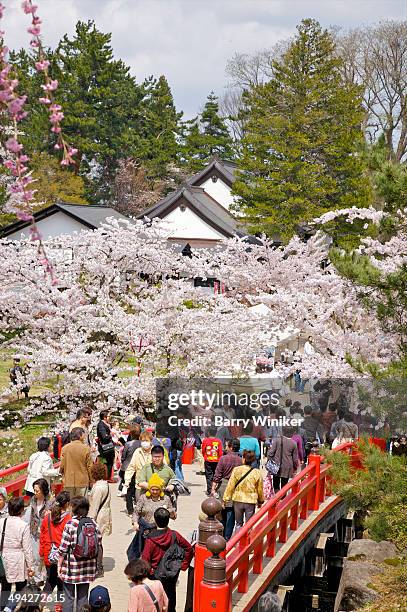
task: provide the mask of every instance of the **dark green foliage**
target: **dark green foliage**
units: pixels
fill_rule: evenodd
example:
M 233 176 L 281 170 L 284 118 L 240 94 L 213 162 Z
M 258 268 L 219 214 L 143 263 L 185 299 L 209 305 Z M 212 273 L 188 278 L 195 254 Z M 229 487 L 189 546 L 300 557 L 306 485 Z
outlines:
M 120 160 L 132 158 L 144 165 L 152 179 L 172 177 L 170 165 L 175 164 L 178 155 L 177 132 L 181 114 L 176 112 L 170 88 L 164 76 L 158 79 L 150 78 L 140 85 L 130 73 L 130 69 L 120 60 L 115 60 L 111 43 L 111 35 L 100 32 L 92 21 L 77 23 L 75 33 L 72 38 L 65 35 L 54 51 L 48 51 L 48 58 L 51 62 L 50 75 L 60 83 L 55 93 L 56 102 L 62 105 L 64 113 L 63 130 L 69 143 L 78 149 L 76 171 L 85 181 L 85 199 L 92 203 L 111 201 L 114 179 Z M 34 70 L 35 56 L 23 50 L 11 57 L 23 91 L 28 95 L 27 109 L 30 113 L 21 125 L 24 143 L 29 154 L 45 151 L 55 154 L 54 146 L 55 140 L 50 130 L 46 108 L 37 101 L 43 94 L 41 87 L 42 79 Z
M 365 470 L 350 471 L 349 456 L 338 452 L 326 452 L 328 462 L 332 464 L 333 486 L 333 492 L 343 497 L 351 509 L 357 512 L 364 520 L 365 527 L 369 529 L 369 536 L 376 540 L 390 540 L 403 550 L 407 544 L 407 468 L 405 459 L 391 456 L 381 451 L 376 447 L 361 441 L 358 446 L 362 456 Z
M 361 91 L 358 87 L 344 82 L 341 71 L 341 61 L 336 55 L 333 37 L 314 20 L 306 19 L 298 27 L 297 36 L 279 61 L 273 61 L 273 76 L 269 82 L 253 87 L 246 95 L 248 117 L 242 142 L 239 163 L 241 169 L 240 178 L 234 186 L 235 193 L 240 197 L 240 207 L 247 217 L 253 231 L 264 231 L 270 235 L 278 234 L 286 241 L 292 236 L 298 224 L 306 222 L 329 210 L 367 205 L 370 198 L 370 186 L 361 152 L 363 147 Z
M 183 163 L 193 172 L 200 170 L 207 164 L 211 157 L 216 156 L 222 159 L 231 159 L 234 155 L 232 140 L 226 125 L 219 113 L 219 108 L 218 99 L 212 91 L 208 96 L 205 106 L 201 114 L 196 118 L 184 124 L 185 135 L 184 138 L 184 145 L 181 152 Z
M 158 80 L 152 77 L 146 79 L 142 85 L 142 101 L 139 108 L 136 124 L 129 132 L 128 137 L 132 157 L 142 161 L 149 174 L 150 178 L 165 178 L 170 172 L 170 165 L 177 162 L 179 146 L 177 142 L 177 136 L 182 113 L 177 113 L 170 88 L 165 77 L 161 75 Z

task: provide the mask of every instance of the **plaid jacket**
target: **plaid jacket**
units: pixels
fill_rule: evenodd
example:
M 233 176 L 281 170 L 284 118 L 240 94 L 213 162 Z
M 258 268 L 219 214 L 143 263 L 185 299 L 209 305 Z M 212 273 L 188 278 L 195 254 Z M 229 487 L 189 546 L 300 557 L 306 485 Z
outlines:
M 67 583 L 74 584 L 89 583 L 95 580 L 97 572 L 97 559 L 81 560 L 77 560 L 74 556 L 72 550 L 76 543 L 79 520 L 76 516 L 66 523 L 59 548 L 59 552 L 63 559 L 60 576 L 62 581 Z M 102 536 L 95 522 L 93 521 L 98 534 L 99 545 L 100 549 L 102 545 Z

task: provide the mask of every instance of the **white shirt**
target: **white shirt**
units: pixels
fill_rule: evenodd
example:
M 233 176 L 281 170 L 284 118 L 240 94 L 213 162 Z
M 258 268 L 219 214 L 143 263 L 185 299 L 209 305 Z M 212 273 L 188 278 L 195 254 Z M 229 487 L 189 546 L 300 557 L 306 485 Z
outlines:
M 305 342 L 304 349 L 303 348 L 304 355 L 309 356 L 314 354 L 315 352 L 315 350 L 312 344 L 308 341 Z

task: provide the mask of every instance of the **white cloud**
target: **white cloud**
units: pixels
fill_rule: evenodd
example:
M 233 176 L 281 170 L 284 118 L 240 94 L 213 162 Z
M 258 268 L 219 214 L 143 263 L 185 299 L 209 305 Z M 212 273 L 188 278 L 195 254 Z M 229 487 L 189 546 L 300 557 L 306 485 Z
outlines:
M 198 112 L 211 88 L 221 95 L 225 84 L 225 65 L 235 52 L 249 52 L 272 46 L 277 40 L 291 36 L 302 17 L 315 17 L 325 26 L 334 25 L 351 27 L 388 18 L 401 19 L 407 16 L 405 0 L 38 0 L 39 13 L 43 21 L 44 43 L 54 46 L 65 32 L 72 36 L 77 20 L 93 19 L 100 30 L 112 33 L 112 43 L 116 57 L 122 58 L 139 80 L 151 74 L 165 74 L 172 88 L 177 106 L 190 116 Z M 6 9 L 4 24 L 6 42 L 11 49 L 27 46 L 29 37 L 25 32 L 29 19 L 20 9 L 20 0 L 5 1 Z

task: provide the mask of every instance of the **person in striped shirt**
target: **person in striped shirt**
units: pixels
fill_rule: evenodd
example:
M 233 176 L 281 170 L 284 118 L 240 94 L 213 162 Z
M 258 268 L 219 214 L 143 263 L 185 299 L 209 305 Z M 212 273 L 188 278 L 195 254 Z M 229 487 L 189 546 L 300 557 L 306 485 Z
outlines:
M 81 610 L 84 605 L 87 604 L 89 587 L 90 583 L 94 581 L 97 575 L 98 560 L 102 557 L 103 553 L 102 544 L 102 536 L 95 521 L 89 518 L 93 523 L 98 539 L 98 558 L 86 559 L 76 559 L 73 553 L 73 549 L 77 542 L 79 520 L 88 516 L 89 508 L 89 501 L 84 497 L 78 496 L 71 499 L 71 505 L 72 519 L 65 525 L 59 549 L 58 570 L 58 575 L 63 583 L 63 593 L 65 599 L 63 609 L 64 612 L 73 612 L 76 599 L 77 610 Z

